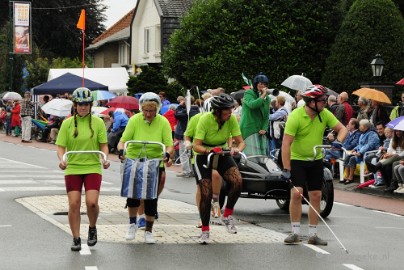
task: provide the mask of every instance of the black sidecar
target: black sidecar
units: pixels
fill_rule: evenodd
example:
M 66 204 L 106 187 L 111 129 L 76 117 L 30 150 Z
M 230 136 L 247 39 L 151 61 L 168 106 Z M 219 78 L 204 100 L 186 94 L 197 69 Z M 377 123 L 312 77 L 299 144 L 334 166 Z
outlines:
M 289 209 L 290 193 L 291 185 L 280 178 L 282 171 L 278 164 L 272 159 L 265 156 L 251 156 L 246 158 L 235 158 L 242 176 L 243 178 L 243 185 L 241 197 L 245 198 L 266 199 L 274 199 L 280 209 L 288 211 Z M 334 197 L 333 178 L 330 169 L 324 166 L 324 182 L 322 190 L 322 195 L 320 209 L 320 215 L 324 218 L 330 214 L 333 206 Z M 304 196 L 308 198 L 307 190 L 304 190 Z M 302 199 L 303 203 L 306 202 Z

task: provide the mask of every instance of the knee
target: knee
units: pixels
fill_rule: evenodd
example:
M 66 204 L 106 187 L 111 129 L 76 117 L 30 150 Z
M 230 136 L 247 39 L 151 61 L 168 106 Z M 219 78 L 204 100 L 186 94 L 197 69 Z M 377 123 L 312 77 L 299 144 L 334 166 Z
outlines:
M 299 192 L 294 189 L 291 190 L 291 200 L 294 201 L 300 201 L 301 199 L 300 193 L 301 193 L 304 191 L 299 187 L 296 188 L 300 191 Z
M 81 204 L 80 200 L 73 200 L 69 202 L 69 206 L 70 210 L 76 211 L 80 211 L 79 210 L 81 206 Z
M 310 201 L 317 202 L 319 202 L 321 198 L 321 191 L 310 191 L 309 194 Z
M 87 209 L 96 209 L 98 206 L 98 202 L 95 200 L 87 200 L 86 203 Z

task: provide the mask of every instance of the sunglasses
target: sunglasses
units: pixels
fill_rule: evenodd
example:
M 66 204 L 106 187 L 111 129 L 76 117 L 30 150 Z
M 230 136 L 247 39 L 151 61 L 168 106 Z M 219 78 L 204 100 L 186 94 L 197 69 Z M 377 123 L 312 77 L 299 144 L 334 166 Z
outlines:
M 84 102 L 80 103 L 77 103 L 78 106 L 88 106 L 91 104 L 88 102 Z

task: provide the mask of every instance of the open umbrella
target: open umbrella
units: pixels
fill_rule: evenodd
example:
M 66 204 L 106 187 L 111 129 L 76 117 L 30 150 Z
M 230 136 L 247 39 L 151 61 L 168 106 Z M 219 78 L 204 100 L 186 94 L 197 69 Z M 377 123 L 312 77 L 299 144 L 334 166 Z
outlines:
M 387 95 L 383 92 L 375 89 L 369 88 L 360 88 L 352 93 L 352 94 L 368 99 L 378 101 L 378 102 L 391 104 L 391 102 Z
M 71 110 L 73 103 L 71 100 L 60 98 L 55 98 L 57 99 L 53 99 L 42 106 L 41 109 L 47 114 L 48 114 L 60 117 L 64 117 L 68 116 L 71 112 Z
M 400 85 L 404 86 L 404 78 L 403 78 L 397 82 L 396 81 L 396 85 Z
M 309 86 L 313 85 L 313 83 L 307 78 L 302 75 L 294 75 L 290 76 L 280 84 L 293 90 L 302 91 L 306 90 Z
M 116 95 L 108 91 L 98 90 L 94 91 L 92 91 L 92 95 L 94 100 L 107 100 L 112 99 L 117 96 Z
M 129 110 L 137 110 L 139 109 L 139 105 L 138 101 L 135 97 L 127 96 L 119 96 L 114 98 L 107 103 L 107 107 L 108 106 L 119 108 L 123 108 Z
M 19 93 L 15 92 L 8 92 L 4 94 L 2 99 L 5 100 L 21 100 L 22 98 L 22 97 Z
M 332 95 L 336 97 L 338 97 L 339 94 L 333 90 L 330 89 L 326 87 L 327 91 L 327 96 L 331 96 Z
M 404 116 L 399 116 L 401 117 L 396 118 L 388 123 L 387 122 L 386 127 L 392 128 L 392 129 L 404 131 Z
M 235 99 L 242 99 L 244 96 L 244 92 L 245 94 L 246 90 L 243 89 L 230 93 L 230 97 L 231 96 Z

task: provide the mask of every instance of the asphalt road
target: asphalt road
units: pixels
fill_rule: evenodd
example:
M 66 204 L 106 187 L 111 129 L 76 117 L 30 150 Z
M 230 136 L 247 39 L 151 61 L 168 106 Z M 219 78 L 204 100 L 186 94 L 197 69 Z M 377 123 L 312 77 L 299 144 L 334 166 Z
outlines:
M 258 243 L 266 232 L 285 235 L 290 231 L 289 216 L 277 207 L 274 201 L 268 201 L 252 199 L 240 199 L 236 207 L 235 216 L 238 220 L 239 236 L 242 236 L 242 228 L 248 228 L 252 231 L 246 243 L 229 242 L 225 244 L 217 242 L 207 246 L 202 246 L 196 243 L 184 243 L 166 244 L 162 241 L 155 245 L 146 245 L 142 243 L 101 241 L 86 254 L 70 252 L 71 235 L 42 213 L 36 213 L 19 202 L 21 200 L 46 196 L 64 195 L 63 184 L 63 177 L 57 167 L 58 162 L 54 146 L 42 144 L 41 149 L 35 144 L 8 143 L 0 140 L 0 269 L 205 269 L 389 269 L 402 269 L 402 243 L 404 239 L 404 219 L 402 215 L 393 214 L 396 210 L 389 211 L 388 206 L 384 206 L 383 212 L 368 208 L 370 203 L 358 207 L 367 200 L 377 205 L 392 205 L 397 208 L 397 200 L 381 198 L 374 196 L 336 190 L 336 201 L 332 213 L 326 221 L 340 241 L 349 252 L 348 255 L 333 235 L 322 222 L 319 227 L 319 235 L 329 241 L 328 246 L 318 248 L 308 245 L 286 246 L 280 241 L 275 240 L 267 243 Z M 191 179 L 177 178 L 174 170 L 169 170 L 165 190 L 160 198 L 170 201 L 194 205 L 195 180 Z M 111 169 L 104 171 L 103 181 L 108 183 L 102 192 L 102 196 L 119 196 L 119 162 L 113 160 Z M 307 233 L 307 205 L 303 211 L 302 232 L 304 240 Z M 156 232 L 164 226 L 157 221 L 155 228 Z M 31 168 L 31 175 L 26 173 L 26 167 Z M 61 182 L 57 184 L 58 176 Z M 230 235 L 225 238 L 233 239 Z M 112 225 L 110 231 L 115 229 Z

